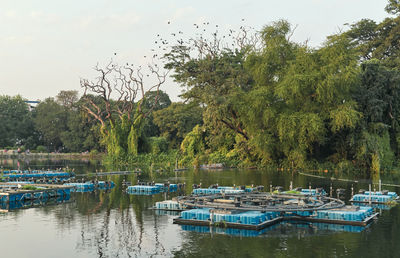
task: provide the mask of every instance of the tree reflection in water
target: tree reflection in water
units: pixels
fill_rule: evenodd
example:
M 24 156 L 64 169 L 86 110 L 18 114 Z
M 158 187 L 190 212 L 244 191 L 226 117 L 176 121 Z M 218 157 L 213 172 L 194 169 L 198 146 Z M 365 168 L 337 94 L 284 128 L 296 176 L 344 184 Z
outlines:
M 80 217 L 80 222 L 81 234 L 76 249 L 82 251 L 91 250 L 96 252 L 99 257 L 121 257 L 166 255 L 166 249 L 160 237 L 160 228 L 159 221 L 161 217 L 155 215 L 153 211 L 147 209 L 155 202 L 166 198 L 162 196 L 130 196 L 123 193 L 122 182 L 122 176 L 121 179 L 115 177 L 116 187 L 110 192 L 82 193 L 78 193 L 73 196 L 76 198 L 76 209 L 80 214 L 71 217 Z M 167 220 L 163 223 L 169 223 Z

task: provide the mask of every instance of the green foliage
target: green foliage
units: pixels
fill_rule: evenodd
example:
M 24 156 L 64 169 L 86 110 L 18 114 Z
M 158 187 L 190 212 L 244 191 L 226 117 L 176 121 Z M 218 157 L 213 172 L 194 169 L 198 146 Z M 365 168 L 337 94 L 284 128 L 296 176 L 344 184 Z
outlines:
M 157 111 L 153 113 L 154 118 L 154 122 L 158 127 L 160 131 L 160 135 L 166 138 L 170 143 L 171 147 L 175 148 L 179 146 L 183 140 L 187 133 L 191 131 L 195 125 L 202 123 L 202 108 L 201 108 L 193 103 L 191 104 L 186 104 L 179 102 L 172 104 L 166 108 Z
M 372 171 L 376 172 L 380 172 L 381 169 L 387 170 L 393 165 L 394 159 L 394 154 L 391 148 L 390 143 L 390 138 L 387 129 L 383 129 L 382 132 L 370 133 L 364 130 L 358 142 L 356 157 L 359 165 L 367 168 L 370 167 Z
M 141 136 L 141 131 L 143 127 L 144 118 L 143 115 L 138 115 L 140 116 L 136 117 L 133 123 L 130 128 L 129 134 L 127 140 L 128 138 L 128 155 L 137 155 L 139 146 L 138 145 L 140 134 Z
M 57 94 L 56 99 L 57 103 L 69 109 L 71 109 L 74 107 L 75 103 L 77 103 L 79 99 L 78 96 L 78 91 L 74 90 L 68 91 L 62 90 Z
M 400 139 L 398 131 L 399 107 L 397 103 L 399 88 L 397 71 L 391 71 L 383 67 L 389 65 L 385 56 L 383 66 L 376 63 L 367 62 L 359 66 L 360 58 L 368 59 L 378 54 L 375 43 L 385 45 L 383 38 L 394 31 L 397 21 L 392 19 L 392 26 L 379 24 L 369 20 L 364 20 L 352 26 L 350 31 L 340 34 L 330 36 L 321 48 L 315 49 L 290 41 L 291 27 L 286 21 L 279 21 L 264 27 L 260 34 L 263 44 L 262 49 L 256 49 L 249 46 L 243 46 L 234 52 L 227 50 L 218 50 L 215 55 L 203 55 L 192 57 L 188 48 L 178 46 L 166 57 L 170 61 L 166 67 L 176 70 L 175 79 L 186 87 L 184 97 L 204 103 L 206 107 L 203 113 L 203 126 L 194 128 L 191 133 L 187 134 L 181 145 L 183 157 L 196 163 L 235 160 L 242 164 L 272 164 L 276 162 L 283 162 L 296 167 L 304 167 L 312 160 L 331 160 L 346 168 L 352 163 L 377 171 L 390 167 L 394 159 L 393 151 L 398 151 L 397 143 Z M 390 54 L 394 61 L 398 56 L 396 49 L 391 48 Z
M 39 190 L 40 188 L 27 184 L 28 185 L 23 185 L 21 189 L 24 190 Z
M 191 160 L 195 160 L 197 164 L 195 165 L 199 165 L 198 162 L 199 156 L 204 153 L 206 147 L 205 144 L 205 131 L 201 126 L 197 125 L 198 126 L 195 126 L 191 132 L 187 134 L 182 143 L 180 147 L 180 149 L 183 154 L 185 160 L 181 162 L 185 163 L 189 162 Z
M 153 169 L 156 170 L 161 169 L 166 171 L 170 171 L 174 169 L 176 161 L 178 158 L 178 151 L 169 151 L 158 154 L 146 153 L 140 153 L 136 156 L 132 155 L 125 157 L 113 157 L 109 155 L 104 159 L 105 166 L 109 166 L 115 169 L 129 169 L 134 170 L 138 168 L 142 169 L 144 171 L 149 172 L 149 169 Z
M 331 128 L 332 132 L 337 132 L 346 128 L 353 129 L 357 126 L 357 124 L 362 117 L 362 113 L 357 111 L 355 107 L 356 103 L 354 101 L 350 101 L 338 106 L 337 109 L 331 111 L 330 114 L 331 124 Z
M 44 153 L 48 152 L 46 147 L 41 145 L 39 145 L 38 147 L 37 145 L 36 151 L 39 153 Z
M 157 136 L 161 134 L 159 126 L 154 120 L 154 116 L 157 111 L 167 109 L 171 105 L 171 101 L 169 97 L 165 92 L 161 91 L 157 92 L 158 91 L 150 91 L 145 94 L 145 98 L 143 103 L 142 108 L 144 112 L 152 111 L 144 121 L 143 130 L 143 134 L 149 137 Z
M 0 125 L 0 146 L 14 145 L 37 146 L 42 138 L 49 150 L 64 150 L 71 151 L 100 149 L 99 139 L 109 155 L 109 161 L 119 164 L 138 164 L 142 161 L 152 168 L 156 166 L 172 168 L 178 160 L 180 165 L 199 165 L 209 163 L 223 163 L 227 166 L 268 166 L 277 164 L 303 168 L 323 164 L 344 171 L 353 171 L 354 167 L 369 170 L 374 173 L 389 170 L 400 155 L 400 31 L 399 0 L 390 0 L 385 10 L 394 15 L 378 23 L 367 18 L 351 25 L 348 31 L 328 37 L 322 46 L 315 48 L 291 40 L 293 30 L 287 21 L 281 20 L 267 25 L 256 35 L 245 35 L 262 40 L 259 45 L 244 37 L 230 48 L 210 42 L 204 37 L 195 38 L 187 43 L 174 46 L 164 57 L 167 69 L 173 70 L 173 79 L 182 86 L 184 102 L 172 103 L 166 93 L 149 91 L 138 103 L 110 100 L 105 104 L 103 96 L 86 96 L 86 100 L 95 104 L 99 111 L 97 115 L 101 125 L 93 123 L 82 110 L 82 101 L 77 101 L 77 92 L 61 92 L 55 101 L 50 98 L 39 104 L 35 112 L 31 113 L 21 98 L 0 97 L 0 117 L 7 122 Z M 127 104 L 133 109 L 123 114 L 120 108 Z M 28 130 L 34 119 L 35 130 Z
M 57 151 L 62 150 L 63 146 L 62 139 L 62 133 L 67 130 L 67 111 L 52 98 L 47 98 L 46 100 L 38 104 L 35 110 L 35 127 L 43 136 L 46 145 L 49 149 L 53 151 Z
M 168 142 L 166 138 L 162 137 L 150 137 L 148 140 L 150 148 L 150 153 L 155 155 L 163 153 L 168 151 Z
M 389 0 L 389 2 L 387 6 L 386 5 L 385 9 L 388 13 L 395 14 L 399 14 L 400 12 L 400 1 L 398 0 Z
M 11 96 L 0 96 L 0 147 L 11 146 L 19 146 L 27 144 L 29 148 L 33 147 L 39 142 L 39 138 L 37 133 L 34 127 L 34 122 L 32 114 L 29 110 L 28 105 L 24 101 L 21 96 L 9 97 Z
M 356 23 L 351 25 L 350 30 L 344 33 L 344 35 L 351 39 L 354 43 L 362 60 L 369 60 L 373 58 L 378 59 L 386 66 L 394 68 L 399 67 L 400 61 L 400 46 L 399 42 L 400 38 L 400 15 L 393 18 L 386 18 L 380 24 L 368 19 L 364 19 Z M 398 0 L 389 0 L 389 4 L 386 8 L 387 11 L 394 14 L 398 14 L 400 9 Z

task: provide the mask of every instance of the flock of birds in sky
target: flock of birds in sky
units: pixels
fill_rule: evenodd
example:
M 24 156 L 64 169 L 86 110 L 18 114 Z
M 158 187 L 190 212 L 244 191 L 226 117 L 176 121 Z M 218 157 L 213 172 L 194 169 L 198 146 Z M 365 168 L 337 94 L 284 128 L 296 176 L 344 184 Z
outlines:
M 183 36 L 184 32 L 180 30 L 178 32 L 174 32 L 169 34 L 170 36 L 168 40 L 164 35 L 164 37 L 160 34 L 156 34 L 156 38 L 154 41 L 155 46 L 150 49 L 151 53 L 150 55 L 144 55 L 143 58 L 151 57 L 154 59 L 161 56 L 161 51 L 167 51 L 171 46 L 176 45 L 182 45 L 189 44 L 193 37 L 185 39 Z M 205 35 L 209 28 L 210 22 L 204 22 L 200 23 L 194 23 L 193 26 L 196 30 L 198 30 L 195 34 L 196 38 L 207 41 L 207 35 Z M 222 35 L 221 39 L 227 39 L 232 41 L 229 44 L 233 47 L 235 45 L 235 39 L 237 31 L 232 29 L 228 29 L 227 35 Z M 219 34 L 219 27 L 218 23 L 215 26 L 215 31 L 210 34 L 215 39 Z M 246 29 L 255 29 L 250 27 L 246 28 L 245 26 L 240 26 L 240 31 L 244 31 Z M 167 24 L 170 25 L 172 21 L 167 21 Z M 170 45 L 171 39 L 175 44 Z M 117 52 L 114 52 L 114 56 L 117 56 Z M 242 23 L 246 19 L 241 19 Z
M 203 43 L 212 45 L 215 40 L 217 40 L 223 43 L 224 48 L 230 48 L 235 49 L 237 47 L 237 39 L 239 35 L 251 31 L 255 31 L 254 27 L 243 26 L 245 25 L 240 26 L 239 30 L 235 30 L 231 28 L 224 29 L 224 28 L 217 24 L 213 25 L 209 22 L 203 22 L 199 23 L 192 23 L 195 31 L 190 37 L 181 30 L 174 32 L 167 32 L 164 36 L 160 33 L 157 34 L 153 42 L 154 44 L 149 53 L 143 55 L 143 59 L 150 60 L 148 64 L 159 68 L 156 63 L 160 61 L 160 57 L 164 56 L 173 46 L 184 46 L 191 47 L 194 41 L 202 41 Z M 133 64 L 126 63 L 126 67 L 133 67 Z M 167 21 L 167 25 L 171 25 L 171 21 Z M 245 21 L 245 19 L 241 19 L 241 23 Z M 117 56 L 117 52 L 114 52 L 114 56 Z M 138 65 L 139 69 L 141 69 L 142 65 Z M 148 73 L 145 77 L 149 77 Z

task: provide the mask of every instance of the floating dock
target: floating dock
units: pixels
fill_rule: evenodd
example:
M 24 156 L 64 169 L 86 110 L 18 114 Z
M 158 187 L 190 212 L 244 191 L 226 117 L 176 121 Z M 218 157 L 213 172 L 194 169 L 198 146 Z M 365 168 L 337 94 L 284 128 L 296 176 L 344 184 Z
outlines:
M 173 211 L 181 211 L 185 210 L 185 207 L 181 205 L 181 204 L 176 201 L 170 200 L 165 200 L 167 201 L 156 202 L 154 209 L 158 210 Z
M 199 188 L 193 189 L 192 194 L 195 195 L 210 195 L 223 193 L 228 194 L 237 194 L 256 191 L 260 188 L 254 187 L 242 186 L 238 187 L 224 186 L 214 186 L 216 187 L 203 188 Z
M 177 224 L 204 226 L 212 226 L 241 229 L 254 230 L 260 230 L 283 221 L 291 222 L 296 221 L 318 223 L 337 224 L 341 225 L 362 226 L 368 225 L 378 214 L 373 212 L 372 208 L 366 207 L 347 207 L 347 206 L 341 209 L 337 209 L 322 211 L 310 212 L 306 214 L 295 212 L 286 213 L 282 212 L 274 212 L 244 211 L 246 212 L 236 211 L 216 210 L 207 208 L 199 209 L 194 209 L 181 212 L 181 216 L 172 220 Z M 308 216 L 302 216 L 298 214 L 306 215 Z
M 70 202 L 70 195 L 65 195 L 67 196 L 62 196 L 55 198 L 46 198 L 31 200 L 27 200 L 11 202 L 0 202 L 0 212 L 4 213 L 12 211 L 18 209 L 25 209 L 37 207 L 47 206 L 52 205 L 56 205 Z
M 290 194 L 279 193 L 275 194 L 259 192 L 232 193 L 230 194 L 220 193 L 209 195 L 195 195 L 180 197 L 177 198 L 177 202 L 171 202 L 163 206 L 163 202 L 157 203 L 155 208 L 167 209 L 177 207 L 188 209 L 181 212 L 181 217 L 174 219 L 174 223 L 187 225 L 204 226 L 212 226 L 252 230 L 261 230 L 269 226 L 283 221 L 292 222 L 301 222 L 324 223 L 357 226 L 365 226 L 371 222 L 378 214 L 373 212 L 371 207 L 346 206 L 342 200 L 324 196 L 324 191 L 319 191 L 314 192 L 310 191 L 306 193 Z
M 326 191 L 322 188 L 318 188 L 316 189 L 301 189 L 301 193 L 306 195 L 319 196 L 325 196 L 327 195 Z
M 138 195 L 151 195 L 160 193 L 165 192 L 175 192 L 179 189 L 177 184 L 170 184 L 154 183 L 156 184 L 148 185 L 140 185 L 128 186 L 126 190 L 127 194 Z
M 354 195 L 350 201 L 350 202 L 361 203 L 382 204 L 396 203 L 399 199 L 399 197 L 396 192 L 382 191 L 375 192 L 369 191 L 364 191 L 364 192 Z
M 270 212 L 266 213 L 255 211 L 249 211 L 237 213 L 235 211 L 231 211 L 215 210 L 207 208 L 197 209 L 189 210 L 181 212 L 181 217 L 174 219 L 174 223 L 181 224 L 203 226 L 220 226 L 222 227 L 233 228 L 255 230 L 260 230 L 277 223 L 283 220 L 279 213 Z
M 75 174 L 73 173 L 68 172 L 52 171 L 43 171 L 39 170 L 27 171 L 14 170 L 11 170 L 7 171 L 2 171 L 2 177 L 7 180 L 9 181 L 13 181 L 30 179 L 34 180 L 35 179 L 65 179 L 70 178 L 75 176 Z
M 70 186 L 57 185 L 37 184 L 33 184 L 25 185 L 5 183 L 0 183 L 0 202 L 4 202 L 7 203 L 11 202 L 32 200 L 57 197 L 70 195 L 72 187 Z M 30 187 L 24 187 L 28 185 Z
M 95 182 L 75 183 L 67 183 L 63 185 L 72 187 L 72 191 L 75 192 L 91 192 L 97 189 L 100 190 L 108 190 L 114 188 L 115 186 L 114 182 L 110 181 L 99 181 Z
M 287 220 L 293 220 L 310 222 L 317 223 L 339 224 L 341 225 L 364 226 L 368 225 L 372 220 L 378 216 L 378 213 L 374 213 L 371 207 L 347 206 L 340 209 L 335 209 L 323 211 L 317 211 L 309 216 L 298 216 L 295 214 L 286 217 Z

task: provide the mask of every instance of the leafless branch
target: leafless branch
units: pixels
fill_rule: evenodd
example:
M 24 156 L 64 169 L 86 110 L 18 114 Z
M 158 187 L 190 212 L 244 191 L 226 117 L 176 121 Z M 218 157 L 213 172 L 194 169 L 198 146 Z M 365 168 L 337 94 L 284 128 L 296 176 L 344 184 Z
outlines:
M 86 104 L 84 107 L 87 113 L 99 121 L 104 128 L 106 121 L 114 119 L 113 113 L 121 118 L 126 115 L 130 119 L 134 117 L 136 111 L 135 109 L 136 101 L 140 96 L 142 100 L 137 102 L 139 115 L 147 116 L 152 110 L 142 112 L 142 104 L 147 92 L 153 91 L 157 91 L 155 102 L 158 102 L 158 93 L 161 86 L 165 82 L 168 72 L 164 71 L 162 72 L 157 64 L 148 65 L 148 71 L 156 82 L 148 88 L 145 87 L 145 79 L 141 66 L 134 68 L 128 65 L 124 66 L 120 66 L 111 61 L 103 68 L 98 65 L 93 69 L 98 72 L 99 76 L 94 81 L 90 81 L 86 79 L 81 79 L 81 87 L 84 88 L 84 96 L 86 100 Z M 99 103 L 95 103 L 89 94 L 99 97 L 104 105 L 104 110 L 101 110 Z

